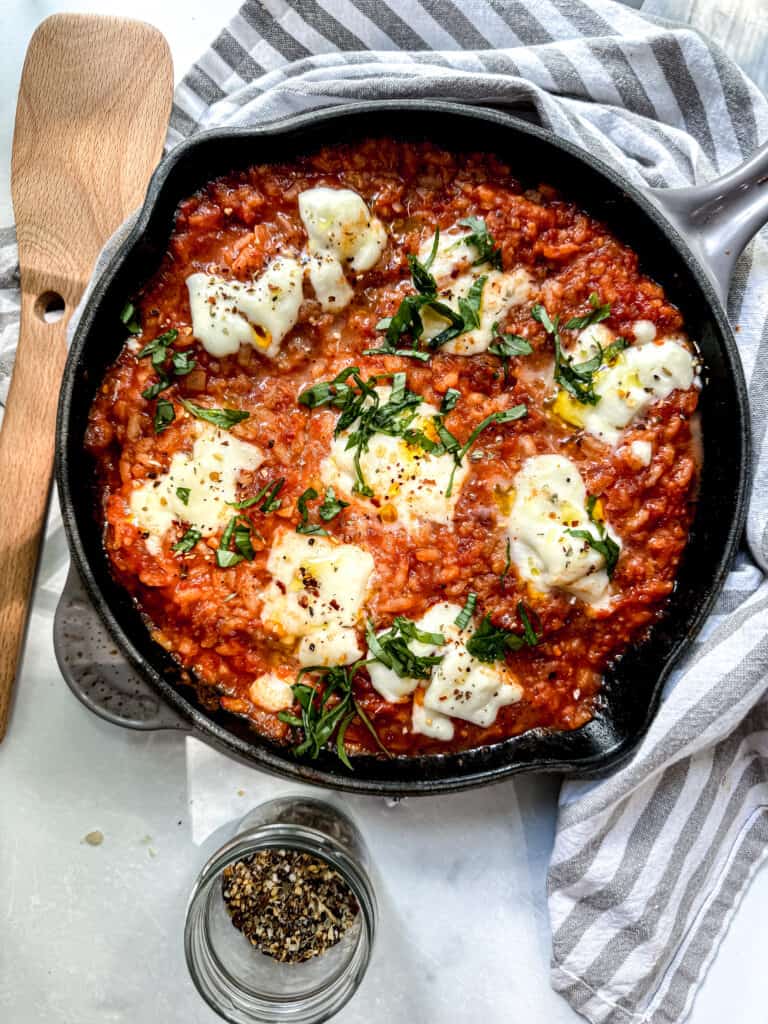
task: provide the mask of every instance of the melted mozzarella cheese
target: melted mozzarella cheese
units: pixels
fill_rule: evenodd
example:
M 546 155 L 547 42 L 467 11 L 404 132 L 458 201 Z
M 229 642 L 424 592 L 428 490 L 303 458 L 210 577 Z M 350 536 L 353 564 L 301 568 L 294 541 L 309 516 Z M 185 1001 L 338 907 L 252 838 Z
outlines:
M 605 607 L 609 599 L 609 583 L 603 556 L 585 541 L 572 535 L 569 530 L 585 530 L 597 537 L 597 527 L 590 522 L 586 507 L 586 489 L 577 466 L 567 458 L 556 455 L 540 455 L 528 459 L 516 476 L 514 483 L 514 499 L 508 520 L 511 557 L 521 576 L 532 583 L 537 590 L 562 589 L 596 607 Z M 618 539 L 606 522 L 607 533 L 618 543 Z
M 422 734 L 441 741 L 449 741 L 453 739 L 454 733 L 454 726 L 451 718 L 438 712 L 425 708 L 422 693 L 417 693 L 414 698 L 412 706 L 412 717 L 411 726 L 412 732 Z
M 241 344 L 251 344 L 256 351 L 271 358 L 277 355 L 283 338 L 296 324 L 303 297 L 301 268 L 295 259 L 281 257 L 272 261 L 261 276 L 249 282 L 224 279 L 214 275 L 195 273 L 186 279 L 190 302 L 193 334 L 208 352 L 218 357 L 236 353 Z
M 263 461 L 263 454 L 255 445 L 239 440 L 230 433 L 205 424 L 199 424 L 191 453 L 177 451 L 172 457 L 168 471 L 153 480 L 148 480 L 132 492 L 130 503 L 132 523 L 148 533 L 147 546 L 156 554 L 160 549 L 160 540 L 175 522 L 183 522 L 207 536 L 226 526 L 233 511 L 226 503 L 236 501 L 238 477 L 242 471 L 255 471 Z M 189 490 L 186 505 L 179 496 L 178 488 Z
M 266 565 L 272 579 L 264 592 L 261 622 L 287 644 L 299 643 L 297 655 L 302 666 L 348 664 L 362 656 L 355 628 L 360 620 L 374 563 L 371 554 L 354 545 L 338 544 L 324 537 L 310 537 L 284 530 L 273 545 Z
M 291 684 L 288 680 L 272 672 L 261 675 L 249 686 L 249 696 L 252 702 L 262 709 L 271 712 L 276 712 L 291 707 L 294 699 Z
M 642 440 L 635 440 L 629 446 L 631 455 L 636 462 L 645 467 L 651 464 L 652 457 L 652 446 L 651 442 Z
M 466 458 L 455 470 L 451 497 L 445 495 L 455 463 L 451 454 L 431 455 L 418 446 L 408 444 L 403 438 L 376 433 L 371 439 L 367 450 L 360 454 L 360 467 L 366 482 L 380 501 L 386 503 L 396 515 L 398 523 L 408 530 L 414 530 L 420 522 L 430 521 L 446 524 L 451 522 L 463 482 L 469 470 Z M 354 450 L 346 450 L 347 440 L 355 428 L 354 424 L 332 441 L 330 453 L 321 466 L 321 476 L 324 483 L 347 495 L 352 494 L 355 479 Z M 440 410 L 427 403 L 421 403 L 410 427 L 436 439 L 433 420 Z M 382 405 L 388 401 L 392 388 L 382 387 L 376 389 Z
M 345 270 L 357 273 L 371 269 L 382 256 L 387 237 L 385 226 L 371 214 L 361 196 L 352 190 L 317 187 L 299 194 L 299 213 L 308 235 L 309 263 L 309 276 L 319 302 L 325 311 L 337 311 L 344 308 L 351 300 L 353 292 L 346 279 Z
M 400 702 L 420 686 L 425 686 L 424 692 L 415 694 L 412 715 L 412 727 L 415 731 L 440 739 L 452 739 L 453 727 L 449 717 L 460 718 L 481 726 L 492 725 L 500 707 L 517 702 L 523 693 L 506 666 L 485 664 L 470 655 L 465 647 L 472 630 L 461 631 L 454 622 L 461 610 L 460 606 L 445 601 L 433 606 L 415 623 L 421 630 L 442 634 L 446 642 L 442 645 L 409 641 L 408 646 L 418 656 L 440 655 L 442 661 L 433 667 L 429 681 L 402 679 L 381 663 L 373 661 L 368 667 L 372 685 L 386 701 Z
M 693 354 L 676 339 L 667 338 L 635 345 L 623 350 L 610 365 L 598 371 L 593 378 L 598 402 L 593 405 L 582 404 L 563 390 L 559 393 L 553 407 L 555 413 L 570 424 L 580 427 L 608 444 L 614 445 L 619 441 L 622 431 L 632 422 L 644 416 L 653 404 L 667 397 L 675 390 L 688 390 L 695 382 L 695 360 Z M 597 353 L 597 343 L 604 349 L 615 339 L 613 333 L 601 323 L 582 331 L 575 348 L 569 354 L 576 363 L 588 360 Z M 639 322 L 640 337 L 649 335 L 645 322 Z
M 459 313 L 459 300 L 466 297 L 475 281 L 481 276 L 486 276 L 481 298 L 478 327 L 462 334 L 446 343 L 441 349 L 446 352 L 463 355 L 471 355 L 487 350 L 493 339 L 493 324 L 502 320 L 510 308 L 527 303 L 532 297 L 532 281 L 527 271 L 522 268 L 507 272 L 472 265 L 477 255 L 475 248 L 465 240 L 470 235 L 453 231 L 440 234 L 435 258 L 430 269 L 438 285 L 440 301 Z M 424 326 L 424 338 L 430 340 L 447 327 L 449 322 L 427 307 L 421 313 Z M 423 242 L 419 251 L 419 259 L 423 262 L 429 259 L 434 243 L 434 235 Z

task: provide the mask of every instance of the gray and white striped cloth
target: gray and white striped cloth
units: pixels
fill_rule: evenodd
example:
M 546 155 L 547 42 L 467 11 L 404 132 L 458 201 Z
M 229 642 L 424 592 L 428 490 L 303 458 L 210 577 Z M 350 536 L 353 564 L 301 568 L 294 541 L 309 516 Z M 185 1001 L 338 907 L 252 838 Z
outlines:
M 625 767 L 601 781 L 564 782 L 549 880 L 549 904 L 553 936 L 552 985 L 592 1022 L 651 1024 L 682 1021 L 743 891 L 768 850 L 768 700 L 765 696 L 768 655 L 768 530 L 768 453 L 766 449 L 768 346 L 768 239 L 760 236 L 739 263 L 729 299 L 750 391 L 755 439 L 755 490 L 750 511 L 747 547 L 740 555 L 715 610 L 690 654 L 667 684 L 663 705 L 642 745 Z M 187 75 L 177 90 L 168 145 L 212 125 L 264 122 L 294 112 L 361 98 L 436 97 L 531 110 L 541 123 L 621 169 L 636 184 L 680 186 L 709 179 L 743 161 L 768 134 L 768 103 L 723 53 L 694 32 L 600 0 L 249 0 Z M 0 387 L 8 368 L 15 335 L 16 296 L 10 237 L 0 237 Z

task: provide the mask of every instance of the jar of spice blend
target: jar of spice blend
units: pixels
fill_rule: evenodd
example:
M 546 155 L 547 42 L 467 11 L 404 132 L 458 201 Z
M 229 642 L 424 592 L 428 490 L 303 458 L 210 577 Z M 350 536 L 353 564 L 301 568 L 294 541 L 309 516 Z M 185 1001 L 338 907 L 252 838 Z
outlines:
M 376 902 L 367 870 L 369 858 L 361 835 L 352 822 L 336 808 L 317 799 L 298 796 L 276 799 L 261 805 L 244 818 L 235 837 L 212 856 L 201 871 L 191 895 L 185 926 L 185 953 L 190 975 L 200 994 L 217 1013 L 233 1024 L 285 1022 L 313 1024 L 327 1020 L 346 1004 L 362 980 L 370 958 L 376 923 Z

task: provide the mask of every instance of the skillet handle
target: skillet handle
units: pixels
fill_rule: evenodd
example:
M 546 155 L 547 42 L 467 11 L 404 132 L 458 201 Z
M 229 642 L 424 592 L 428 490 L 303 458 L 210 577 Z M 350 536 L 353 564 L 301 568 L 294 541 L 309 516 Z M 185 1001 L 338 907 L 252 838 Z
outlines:
M 727 174 L 704 185 L 675 189 L 649 189 L 651 197 L 687 242 L 707 272 L 722 303 L 726 304 L 730 280 L 736 260 L 756 232 L 768 222 L 768 143 L 764 143 L 747 162 Z
M 54 650 L 62 675 L 75 696 L 91 711 L 112 724 L 140 731 L 167 730 L 192 731 L 189 723 L 166 705 L 120 654 L 89 599 L 74 565 L 70 564 L 68 577 L 56 610 L 54 622 Z

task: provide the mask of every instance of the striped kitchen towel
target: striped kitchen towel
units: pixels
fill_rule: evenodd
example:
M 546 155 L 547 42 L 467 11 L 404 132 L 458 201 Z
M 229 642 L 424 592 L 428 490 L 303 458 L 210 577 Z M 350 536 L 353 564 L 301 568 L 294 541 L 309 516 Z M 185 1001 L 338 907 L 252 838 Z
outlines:
M 553 985 L 575 1009 L 594 1022 L 659 1024 L 683 1020 L 741 894 L 768 850 L 768 699 L 765 695 L 768 660 L 768 526 L 767 368 L 768 359 L 768 239 L 760 236 L 740 261 L 728 301 L 749 385 L 755 436 L 755 489 L 749 514 L 748 541 L 699 640 L 667 684 L 662 708 L 636 754 L 622 769 L 599 781 L 564 782 L 549 880 Z M 704 181 L 737 165 L 768 137 L 768 103 L 723 53 L 693 31 L 654 19 L 605 0 L 249 0 L 187 75 L 177 90 L 168 144 L 213 125 L 255 123 L 322 106 L 363 98 L 437 97 L 525 110 L 542 124 L 622 170 L 636 185 L 677 186 Z M 0 398 L 14 340 L 17 300 L 10 242 L 0 233 Z

